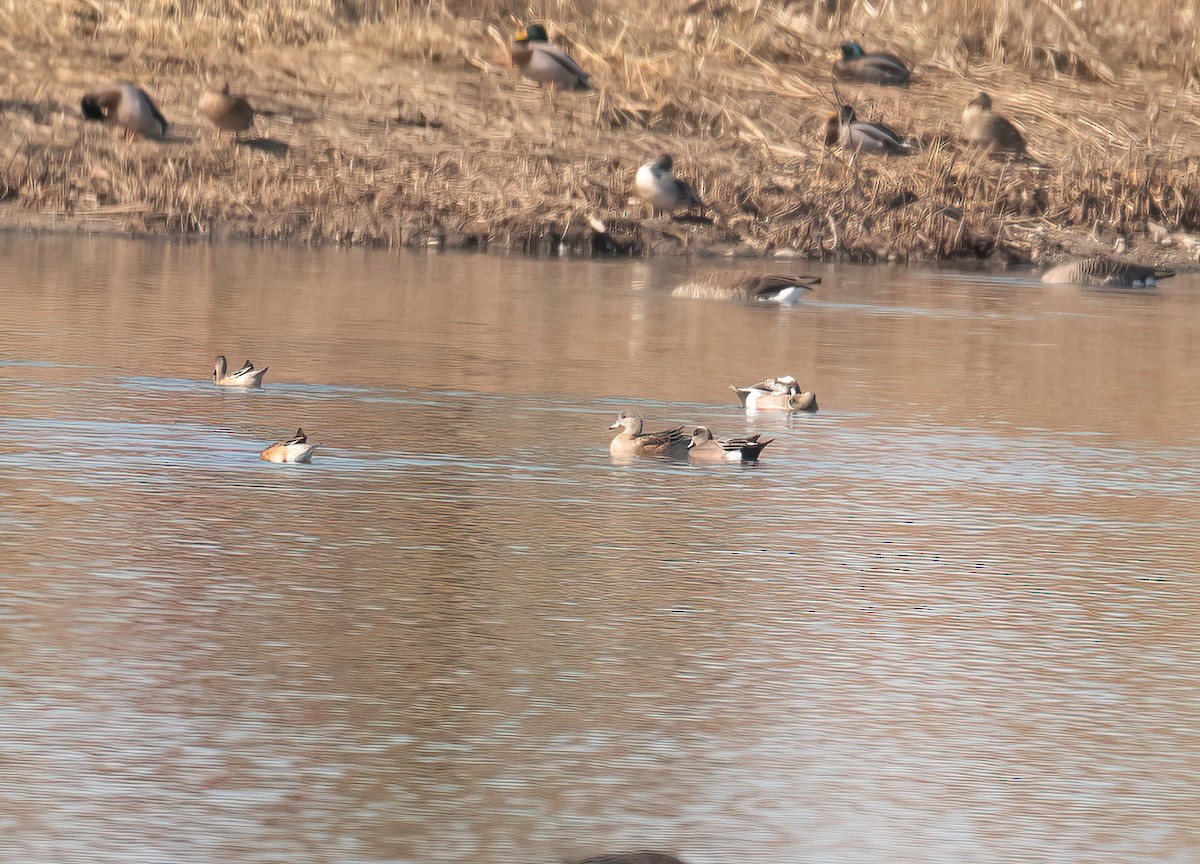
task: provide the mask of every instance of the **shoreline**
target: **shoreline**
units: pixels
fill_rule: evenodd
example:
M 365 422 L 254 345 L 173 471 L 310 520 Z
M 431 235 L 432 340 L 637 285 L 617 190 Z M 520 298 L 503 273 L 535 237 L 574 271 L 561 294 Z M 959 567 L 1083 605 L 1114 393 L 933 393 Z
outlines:
M 425 42 L 442 46 L 412 55 L 396 48 L 397 22 L 349 28 L 325 40 L 236 51 L 222 47 L 197 61 L 161 36 L 139 49 L 105 50 L 99 34 L 63 53 L 55 35 L 71 22 L 44 21 L 0 44 L 0 88 L 0 229 L 407 248 L 490 249 L 544 256 L 677 255 L 866 263 L 987 262 L 988 266 L 1048 266 L 1067 257 L 1102 253 L 1181 271 L 1200 270 L 1200 125 L 1193 122 L 1200 97 L 1162 72 L 1113 71 L 1113 81 L 1081 80 L 1018 67 L 946 67 L 917 62 L 913 83 L 904 88 L 830 84 L 830 54 L 816 50 L 793 62 L 735 52 L 705 56 L 704 74 L 678 81 L 672 54 L 638 59 L 643 86 L 660 97 L 653 105 L 614 75 L 599 47 L 577 41 L 573 49 L 597 80 L 591 93 L 548 92 L 519 77 L 507 60 L 505 37 L 495 25 L 446 14 L 421 20 Z M 153 95 L 173 127 L 166 141 L 126 141 L 114 127 L 83 121 L 77 105 L 91 86 L 125 78 L 138 81 Z M 961 106 L 982 88 L 1025 133 L 1038 164 L 998 161 L 956 143 Z M 632 191 L 636 168 L 662 151 L 674 155 L 676 171 L 712 206 L 712 224 L 652 217 Z M 916 152 L 904 157 L 869 156 L 824 147 L 822 129 L 836 97 L 908 133 Z M 217 136 L 195 109 L 206 82 L 222 77 L 262 113 L 246 139 Z M 1064 104 L 1092 122 L 1065 128 Z

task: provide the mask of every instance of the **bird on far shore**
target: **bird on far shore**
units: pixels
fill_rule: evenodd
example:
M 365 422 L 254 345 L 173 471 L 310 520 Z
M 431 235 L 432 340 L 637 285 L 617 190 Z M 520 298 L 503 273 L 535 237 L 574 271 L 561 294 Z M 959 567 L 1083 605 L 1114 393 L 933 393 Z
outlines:
M 140 135 L 146 138 L 161 139 L 167 135 L 168 123 L 149 95 L 141 88 L 130 82 L 120 82 L 112 86 L 83 95 L 81 102 L 81 109 L 85 119 L 113 123 L 125 130 L 131 136 Z
M 248 101 L 241 97 L 230 94 L 228 82 L 222 82 L 220 87 L 208 87 L 199 100 L 199 112 L 209 120 L 217 130 L 218 138 L 222 131 L 232 132 L 235 136 L 239 133 L 248 129 L 253 125 L 255 112 Z
M 242 368 L 232 372 L 228 372 L 227 361 L 225 355 L 221 355 L 216 358 L 214 366 L 213 379 L 216 385 L 221 386 L 251 388 L 261 388 L 262 380 L 269 367 L 256 369 L 250 360 L 246 360 Z
M 783 274 L 748 273 L 718 270 L 695 275 L 672 290 L 672 296 L 696 299 L 749 300 L 795 305 L 821 281 L 819 277 Z
M 314 452 L 318 445 L 307 443 L 307 437 L 301 427 L 292 438 L 282 442 L 277 442 L 260 452 L 260 459 L 270 462 L 279 463 L 310 463 Z
M 908 82 L 911 71 L 902 60 L 894 55 L 886 53 L 866 53 L 857 41 L 849 41 L 841 45 L 842 56 L 833 63 L 833 74 L 835 78 L 884 85 L 901 85 Z
M 673 173 L 673 158 L 667 154 L 662 154 L 656 160 L 641 165 L 635 175 L 635 188 L 639 196 L 651 205 L 656 216 L 663 212 L 672 214 L 676 209 L 698 207 L 702 209 L 712 209 L 707 206 L 692 185 L 675 177 Z
M 547 31 L 542 24 L 529 24 L 514 35 L 514 44 L 511 50 L 512 62 L 520 72 L 541 85 L 570 90 L 591 90 L 590 77 L 573 58 L 557 46 L 549 42 Z
M 1175 271 L 1118 261 L 1104 256 L 1093 256 L 1063 263 L 1047 271 L 1040 279 L 1045 284 L 1075 284 L 1092 287 L 1115 288 L 1154 288 L 1159 280 L 1175 276 Z
M 689 446 L 689 460 L 695 463 L 716 464 L 732 462 L 752 462 L 757 461 L 762 450 L 775 439 L 760 440 L 760 435 L 756 433 L 742 438 L 723 439 L 715 438 L 707 427 L 699 426 L 694 429 Z
M 962 114 L 962 138 L 968 145 L 988 149 L 995 153 L 1023 157 L 1027 155 L 1025 139 L 1015 125 L 1005 117 L 993 111 L 992 100 L 987 93 L 982 91 L 969 101 Z
M 862 121 L 858 119 L 854 107 L 850 105 L 841 105 L 837 114 L 831 116 L 826 120 L 825 141 L 827 145 L 838 144 L 845 149 L 883 155 L 899 155 L 909 153 L 910 149 L 899 134 L 883 123 Z

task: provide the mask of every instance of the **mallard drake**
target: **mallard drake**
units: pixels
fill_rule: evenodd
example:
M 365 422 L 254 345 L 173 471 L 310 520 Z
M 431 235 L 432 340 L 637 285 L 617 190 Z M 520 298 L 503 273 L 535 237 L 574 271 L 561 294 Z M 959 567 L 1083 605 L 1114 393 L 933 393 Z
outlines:
M 909 149 L 899 134 L 884 124 L 857 120 L 855 109 L 850 105 L 841 105 L 838 113 L 827 120 L 825 138 L 827 145 L 835 141 L 846 149 L 878 154 L 893 155 L 908 153 Z
M 962 139 L 967 145 L 990 149 L 996 152 L 1022 156 L 1026 156 L 1026 143 L 1020 131 L 1005 117 L 992 111 L 992 100 L 988 94 L 982 91 L 969 101 L 962 114 Z
M 663 456 L 680 459 L 686 458 L 691 438 L 679 427 L 655 433 L 643 433 L 643 421 L 640 414 L 624 409 L 609 429 L 621 428 L 621 432 L 610 441 L 610 454 L 618 457 L 641 456 Z
M 265 461 L 280 463 L 310 463 L 317 444 L 308 444 L 306 435 L 302 428 L 297 430 L 296 435 L 286 441 L 274 443 L 260 453 L 260 458 Z
M 901 59 L 891 54 L 883 53 L 866 53 L 857 41 L 849 41 L 841 45 L 841 58 L 834 61 L 833 68 L 833 76 L 839 79 L 886 85 L 904 85 L 908 80 L 912 72 Z
M 679 208 L 690 209 L 694 206 L 703 209 L 709 209 L 697 192 L 690 184 L 673 176 L 673 158 L 667 154 L 662 154 L 656 160 L 641 165 L 635 175 L 635 187 L 638 194 L 653 207 L 656 215 L 663 211 L 670 213 Z
M 241 369 L 227 374 L 227 362 L 225 356 L 221 355 L 216 358 L 213 376 L 214 383 L 219 386 L 254 388 L 261 387 L 262 379 L 269 367 L 256 369 L 248 359 Z
M 549 42 L 546 29 L 541 24 L 529 24 L 514 35 L 514 45 L 511 50 L 511 57 L 514 64 L 522 74 L 544 86 L 549 85 L 560 89 L 581 90 L 591 89 L 589 76 L 578 63 L 561 49 Z
M 199 110 L 219 131 L 227 131 L 236 134 L 250 128 L 253 124 L 255 112 L 247 100 L 230 94 L 228 83 L 223 81 L 220 88 L 208 88 L 202 95 L 199 102 Z
M 166 136 L 168 129 L 167 122 L 149 95 L 141 88 L 129 82 L 120 82 L 116 85 L 84 95 L 80 103 L 84 119 L 114 123 L 133 135 L 139 134 L 147 138 L 161 139 Z
M 772 378 L 744 387 L 729 384 L 729 389 L 734 391 L 743 407 L 749 410 L 777 410 L 814 412 L 819 410 L 814 392 L 801 390 L 796 379 L 791 375 Z
M 754 300 L 788 305 L 798 302 L 822 280 L 818 277 L 783 274 L 742 273 L 734 271 L 714 271 L 694 276 L 672 290 L 672 296 L 700 299 Z
M 698 463 L 756 462 L 761 452 L 773 439 L 762 441 L 759 434 L 754 434 L 741 438 L 723 439 L 715 438 L 707 427 L 699 426 L 694 429 L 688 448 L 689 460 Z
M 1074 284 L 1097 287 L 1122 288 L 1154 288 L 1158 280 L 1176 275 L 1174 271 L 1118 261 L 1104 256 L 1094 256 L 1063 263 L 1042 274 L 1041 281 L 1048 284 Z

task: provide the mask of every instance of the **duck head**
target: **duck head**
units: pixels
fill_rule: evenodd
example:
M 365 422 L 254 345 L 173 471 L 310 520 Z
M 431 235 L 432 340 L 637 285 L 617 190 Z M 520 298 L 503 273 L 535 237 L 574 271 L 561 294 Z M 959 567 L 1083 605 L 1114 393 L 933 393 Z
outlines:
M 534 23 L 526 25 L 526 27 L 518 31 L 514 36 L 514 41 L 518 43 L 535 42 L 549 42 L 547 31 L 543 25 Z

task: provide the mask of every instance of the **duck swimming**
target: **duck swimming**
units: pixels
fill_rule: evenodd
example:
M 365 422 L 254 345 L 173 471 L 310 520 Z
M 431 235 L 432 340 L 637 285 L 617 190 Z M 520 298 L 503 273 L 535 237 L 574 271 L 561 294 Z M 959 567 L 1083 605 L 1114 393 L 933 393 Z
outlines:
M 314 452 L 318 445 L 307 443 L 307 438 L 302 428 L 297 430 L 296 435 L 286 441 L 274 443 L 260 453 L 260 459 L 270 462 L 279 463 L 310 463 Z
M 699 426 L 694 429 L 688 452 L 690 461 L 697 463 L 716 464 L 730 462 L 756 462 L 761 452 L 773 439 L 762 441 L 759 434 L 753 434 L 743 438 L 723 439 L 715 438 L 707 427 Z
M 798 302 L 822 281 L 817 277 L 783 274 L 743 273 L 733 271 L 714 271 L 694 276 L 672 290 L 672 296 L 698 299 L 751 300 L 792 305 Z
M 678 427 L 660 432 L 652 433 L 643 433 L 643 421 L 640 414 L 624 409 L 609 429 L 621 428 L 621 432 L 610 441 L 610 454 L 619 457 L 642 456 L 662 456 L 679 459 L 686 458 L 691 437 L 683 432 L 683 427 Z
M 796 379 L 791 375 L 768 379 L 746 387 L 728 386 L 738 397 L 742 406 L 748 410 L 776 410 L 816 412 L 818 408 L 815 392 L 801 390 Z
M 1093 256 L 1060 264 L 1043 274 L 1041 281 L 1048 284 L 1075 284 L 1094 287 L 1119 288 L 1154 288 L 1159 280 L 1176 275 L 1174 271 L 1118 261 L 1104 256 Z
M 213 376 L 214 383 L 219 386 L 251 388 L 257 388 L 261 387 L 263 377 L 270 367 L 256 369 L 250 360 L 246 360 L 242 368 L 231 373 L 227 373 L 227 362 L 224 354 L 216 357 Z

